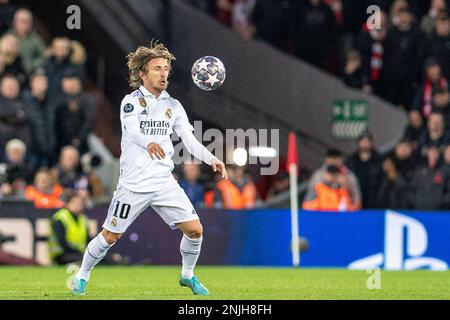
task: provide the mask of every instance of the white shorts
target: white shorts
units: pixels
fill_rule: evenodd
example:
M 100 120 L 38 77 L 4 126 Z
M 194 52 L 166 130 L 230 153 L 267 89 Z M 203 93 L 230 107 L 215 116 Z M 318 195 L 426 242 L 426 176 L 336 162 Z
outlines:
M 124 233 L 127 229 L 140 214 L 150 206 L 158 213 L 165 223 L 169 225 L 171 229 L 177 229 L 176 224 L 188 221 L 200 220 L 192 204 L 184 191 L 176 181 L 170 181 L 164 189 L 153 192 L 145 193 L 138 193 L 131 191 L 119 184 L 109 207 L 107 217 L 102 228 L 114 233 Z

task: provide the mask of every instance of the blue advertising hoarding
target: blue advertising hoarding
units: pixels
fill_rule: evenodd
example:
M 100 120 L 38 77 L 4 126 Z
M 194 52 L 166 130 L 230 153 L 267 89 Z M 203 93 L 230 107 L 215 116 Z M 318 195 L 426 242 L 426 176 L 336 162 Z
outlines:
M 341 267 L 355 269 L 364 269 L 376 267 L 392 270 L 409 270 L 420 269 L 447 270 L 450 263 L 450 212 L 399 212 L 378 210 L 347 213 L 299 211 L 299 224 L 300 236 L 308 240 L 309 246 L 307 252 L 302 252 L 300 265 L 304 267 Z M 221 210 L 198 210 L 204 227 L 205 237 L 200 263 L 205 264 L 276 266 L 290 266 L 292 259 L 290 245 L 291 240 L 290 213 L 288 209 L 274 210 L 225 211 Z M 115 250 L 130 255 L 131 261 L 135 263 L 146 262 L 158 264 L 166 264 L 179 263 L 178 249 L 180 237 L 173 236 L 156 214 L 151 211 L 139 218 L 122 242 L 117 244 Z
M 308 250 L 301 253 L 300 267 L 336 267 L 356 269 L 367 269 L 376 267 L 392 270 L 413 270 L 418 269 L 447 270 L 450 263 L 450 212 L 429 212 L 378 210 L 371 210 L 348 213 L 299 211 L 299 236 L 307 240 L 309 245 Z M 199 264 L 208 265 L 291 266 L 292 261 L 291 246 L 291 222 L 289 209 L 278 209 L 235 211 L 215 210 L 198 210 L 204 229 L 204 239 Z M 179 248 L 181 233 L 170 229 L 154 211 L 148 209 L 136 220 L 121 239 L 110 251 L 127 257 L 131 264 L 180 264 Z M 27 258 L 37 257 L 45 265 L 48 260 L 48 245 L 45 241 L 37 239 L 48 236 L 48 217 L 53 213 L 26 207 L 12 207 L 7 210 L 3 208 L 0 218 L 0 232 L 15 237 L 16 241 L 4 244 L 2 250 Z M 87 212 L 93 226 L 100 227 L 106 217 L 107 207 L 97 207 Z

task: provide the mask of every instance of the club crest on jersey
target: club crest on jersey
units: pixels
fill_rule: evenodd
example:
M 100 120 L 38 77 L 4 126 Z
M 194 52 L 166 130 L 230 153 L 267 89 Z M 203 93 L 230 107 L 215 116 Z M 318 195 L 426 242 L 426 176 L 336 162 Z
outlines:
M 117 226 L 117 221 L 114 217 L 111 222 L 111 225 L 115 227 Z
M 141 97 L 140 99 L 139 97 L 139 102 L 141 107 L 145 108 L 147 105 L 146 101 L 145 99 Z
M 171 119 L 172 115 L 172 110 L 169 108 L 168 108 L 165 113 L 165 115 L 167 119 Z
M 131 103 L 127 103 L 124 107 L 124 112 L 127 113 L 131 113 L 134 109 L 134 107 Z

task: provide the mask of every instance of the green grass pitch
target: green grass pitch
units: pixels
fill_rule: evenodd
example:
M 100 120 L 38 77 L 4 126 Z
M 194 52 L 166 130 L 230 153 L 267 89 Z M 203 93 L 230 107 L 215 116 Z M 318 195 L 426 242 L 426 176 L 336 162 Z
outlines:
M 208 299 L 221 300 L 248 299 L 252 300 L 303 299 L 450 299 L 450 272 L 409 271 L 381 272 L 381 289 L 367 289 L 367 280 L 372 275 L 364 271 L 352 271 L 341 269 L 308 269 L 199 266 L 195 272 L 210 291 L 210 297 L 201 297 L 192 295 L 191 290 L 178 285 L 179 266 L 128 266 L 112 267 L 98 266 L 92 273 L 87 295 L 83 297 L 72 297 L 65 285 L 70 274 L 66 273 L 66 269 L 61 267 L 0 267 L 0 299 L 112 299 L 195 300 Z

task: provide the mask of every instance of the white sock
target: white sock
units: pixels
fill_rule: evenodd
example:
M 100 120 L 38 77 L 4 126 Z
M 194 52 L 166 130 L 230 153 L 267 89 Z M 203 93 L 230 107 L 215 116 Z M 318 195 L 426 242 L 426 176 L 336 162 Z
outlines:
M 87 247 L 83 257 L 83 261 L 79 270 L 76 276 L 77 279 L 83 279 L 87 281 L 89 280 L 91 270 L 93 269 L 95 265 L 101 261 L 105 256 L 107 252 L 113 244 L 108 244 L 104 238 L 102 234 L 98 234 L 96 237 L 91 240 Z
M 180 245 L 180 251 L 182 258 L 182 269 L 181 276 L 184 278 L 192 278 L 194 275 L 194 269 L 197 261 L 200 254 L 203 237 L 198 238 L 194 239 L 188 238 L 184 233 Z

